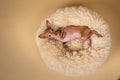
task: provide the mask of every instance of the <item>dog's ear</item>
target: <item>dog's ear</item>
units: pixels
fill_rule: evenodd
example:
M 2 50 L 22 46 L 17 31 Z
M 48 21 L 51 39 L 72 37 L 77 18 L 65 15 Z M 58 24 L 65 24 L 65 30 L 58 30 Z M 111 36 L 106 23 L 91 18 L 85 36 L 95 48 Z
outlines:
M 47 19 L 46 22 L 46 26 L 47 28 L 51 28 L 52 25 L 51 24 Z

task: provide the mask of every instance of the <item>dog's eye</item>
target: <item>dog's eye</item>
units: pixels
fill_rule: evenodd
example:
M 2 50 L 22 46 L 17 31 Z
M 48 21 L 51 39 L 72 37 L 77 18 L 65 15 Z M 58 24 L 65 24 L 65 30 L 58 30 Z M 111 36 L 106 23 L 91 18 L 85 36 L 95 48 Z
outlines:
M 50 33 L 48 36 L 51 37 Z

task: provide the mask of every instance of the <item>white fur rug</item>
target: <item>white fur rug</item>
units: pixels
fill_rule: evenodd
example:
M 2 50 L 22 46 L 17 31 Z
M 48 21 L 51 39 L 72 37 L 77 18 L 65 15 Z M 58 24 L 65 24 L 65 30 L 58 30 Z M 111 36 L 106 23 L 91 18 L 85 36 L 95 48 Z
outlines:
M 104 21 L 102 17 L 95 12 L 85 7 L 79 6 L 81 7 L 66 7 L 68 8 L 59 9 L 54 13 L 47 17 L 43 22 L 37 32 L 36 36 L 36 40 L 38 48 L 40 52 L 42 58 L 48 66 L 52 69 L 62 73 L 66 75 L 80 75 L 87 74 L 93 72 L 102 65 L 105 61 L 108 55 L 110 50 L 111 40 L 110 35 L 109 28 L 108 24 Z M 56 29 L 61 26 L 64 27 L 68 25 L 81 25 L 79 26 L 85 25 L 92 29 L 97 31 L 104 36 L 101 38 L 99 38 L 95 35 L 92 36 L 92 47 L 88 49 L 87 50 L 88 41 L 85 42 L 84 46 L 85 50 L 75 50 L 80 48 L 80 43 L 76 42 L 77 41 L 72 41 L 69 43 L 68 44 L 72 46 L 69 48 L 73 50 L 67 50 L 63 48 L 61 44 L 57 43 L 54 42 L 47 39 L 42 39 L 38 38 L 38 36 L 41 32 L 42 34 L 46 28 L 46 20 L 48 20 L 52 23 L 53 21 L 54 25 L 52 28 Z

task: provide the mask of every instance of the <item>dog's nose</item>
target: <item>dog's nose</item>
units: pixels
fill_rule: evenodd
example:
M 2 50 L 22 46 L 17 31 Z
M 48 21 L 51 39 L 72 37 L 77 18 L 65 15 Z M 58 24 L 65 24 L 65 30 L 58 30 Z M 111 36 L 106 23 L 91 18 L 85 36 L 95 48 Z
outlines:
M 41 35 L 38 35 L 39 38 L 46 38 L 44 34 L 39 34 Z

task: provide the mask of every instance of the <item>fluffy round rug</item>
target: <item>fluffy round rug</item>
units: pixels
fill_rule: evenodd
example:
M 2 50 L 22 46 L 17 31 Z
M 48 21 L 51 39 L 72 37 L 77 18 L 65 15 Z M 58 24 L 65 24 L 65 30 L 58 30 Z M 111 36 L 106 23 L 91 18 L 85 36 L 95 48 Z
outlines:
M 91 10 L 85 7 L 79 6 L 81 7 L 68 7 L 60 9 L 59 9 L 54 13 L 47 17 L 43 22 L 37 32 L 36 36 L 36 40 L 38 48 L 42 58 L 48 66 L 52 69 L 62 73 L 66 75 L 80 75 L 87 74 L 93 72 L 102 65 L 105 61 L 108 55 L 110 50 L 111 40 L 110 36 L 109 27 L 108 25 L 101 16 L 94 11 Z M 82 25 L 88 26 L 91 30 L 95 30 L 101 34 L 102 34 L 103 37 L 99 38 L 95 35 L 93 35 L 91 36 L 92 42 L 92 47 L 89 47 L 88 49 L 88 41 L 85 41 L 85 43 L 83 45 L 85 49 L 83 50 L 79 49 L 81 48 L 81 44 L 78 42 L 74 40 L 70 41 L 72 42 L 66 43 L 70 45 L 70 48 L 68 49 L 62 48 L 64 47 L 60 44 L 54 41 L 47 39 L 41 39 L 37 36 L 42 33 L 43 33 L 46 28 L 46 20 L 49 20 L 53 24 L 52 28 L 55 29 L 59 28 L 60 27 L 65 27 L 68 25 L 75 25 L 84 26 Z

